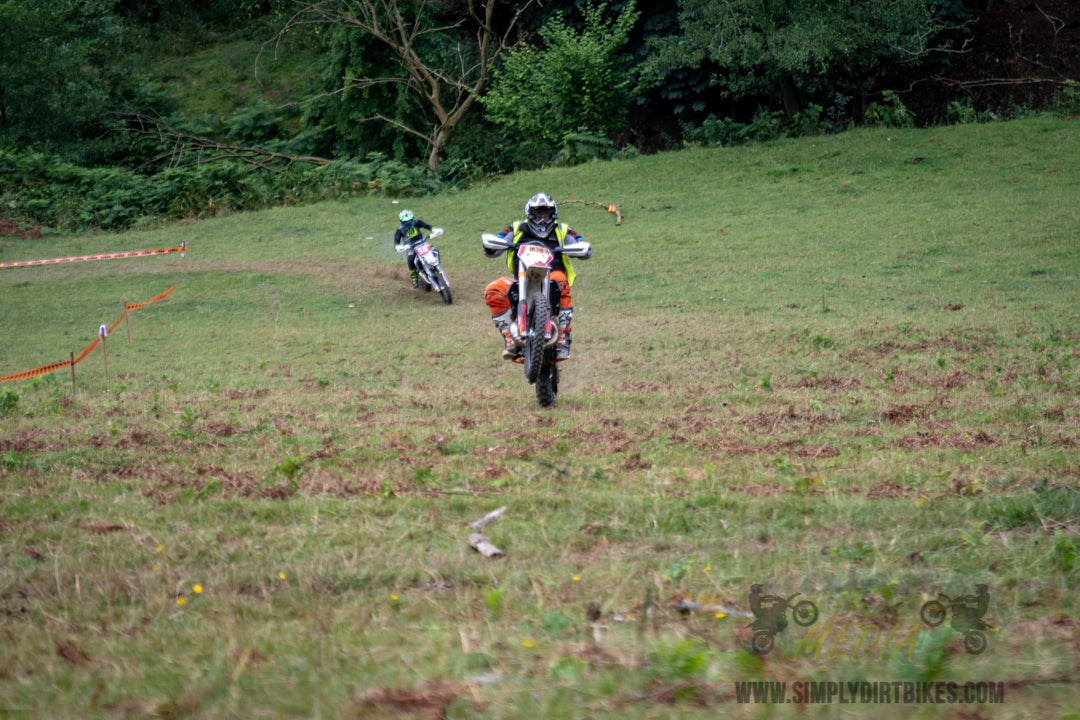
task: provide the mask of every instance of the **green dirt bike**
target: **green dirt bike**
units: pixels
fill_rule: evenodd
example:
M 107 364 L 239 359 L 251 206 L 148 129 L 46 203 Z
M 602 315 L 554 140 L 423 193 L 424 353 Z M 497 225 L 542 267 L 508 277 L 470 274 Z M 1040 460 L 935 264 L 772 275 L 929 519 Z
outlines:
M 420 286 L 426 292 L 433 290 L 439 292 L 445 304 L 452 304 L 452 296 L 447 278 L 441 267 L 439 251 L 428 241 L 440 236 L 444 233 L 442 228 L 434 228 L 426 239 L 422 234 L 410 245 L 415 253 L 414 265 L 417 271 Z M 406 252 L 409 248 L 409 244 L 396 246 L 397 252 Z

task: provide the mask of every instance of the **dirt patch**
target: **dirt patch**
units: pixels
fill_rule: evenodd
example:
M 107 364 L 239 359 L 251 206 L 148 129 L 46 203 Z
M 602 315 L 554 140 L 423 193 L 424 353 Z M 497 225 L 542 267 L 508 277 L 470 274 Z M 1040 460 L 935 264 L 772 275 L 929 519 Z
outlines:
M 40 225 L 33 225 L 29 226 L 6 218 L 0 218 L 0 237 L 13 237 L 23 239 L 40 239 L 42 235 Z
M 464 683 L 451 680 L 434 680 L 421 683 L 415 687 L 406 689 L 392 688 L 380 688 L 370 691 L 353 703 L 353 707 L 346 715 L 365 716 L 368 712 L 381 710 L 395 715 L 434 720 L 444 720 L 447 716 L 447 709 L 450 704 L 469 689 Z
M 69 640 L 65 640 L 57 644 L 56 652 L 57 656 L 73 665 L 80 666 L 90 663 L 90 656 L 73 642 Z
M 901 438 L 896 442 L 896 446 L 908 450 L 920 450 L 928 448 L 947 448 L 969 450 L 981 447 L 992 447 L 1000 444 L 984 432 L 979 431 L 972 433 L 953 433 L 946 436 L 931 432 L 921 432 Z
M 92 534 L 102 535 L 114 532 L 119 532 L 127 529 L 125 526 L 113 523 L 101 522 L 81 526 L 87 531 Z

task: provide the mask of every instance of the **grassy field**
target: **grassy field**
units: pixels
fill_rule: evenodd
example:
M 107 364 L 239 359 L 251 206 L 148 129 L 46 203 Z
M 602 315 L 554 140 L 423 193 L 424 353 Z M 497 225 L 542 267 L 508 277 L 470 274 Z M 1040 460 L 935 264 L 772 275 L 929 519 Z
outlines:
M 188 254 L 0 270 L 0 376 L 69 359 L 133 304 L 180 284 L 169 299 L 135 310 L 101 349 L 68 371 L 0 385 L 0 710 L 7 717 L 330 717 L 520 718 L 821 717 L 1077 718 L 1080 651 L 1080 276 L 1080 123 L 1050 118 L 922 130 L 879 130 L 728 149 L 702 149 L 511 176 L 478 190 L 410 201 L 371 198 L 221 218 L 122 235 L 0 239 L 0 262 L 188 245 Z M 519 365 L 503 362 L 481 291 L 505 266 L 482 256 L 478 237 L 518 218 L 527 197 L 542 189 L 560 200 L 560 217 L 594 244 L 594 258 L 578 264 L 574 345 L 555 408 L 540 409 Z M 397 212 L 404 207 L 447 232 L 438 243 L 456 300 L 451 306 L 409 287 L 403 259 L 390 246 Z M 749 591 L 756 582 L 768 593 L 810 600 L 820 612 L 814 624 L 780 629 L 769 652 L 753 653 Z M 978 583 L 990 590 L 986 650 L 973 655 L 949 621 L 933 629 L 919 618 L 925 601 L 973 593 Z M 506 555 L 489 559 L 469 548 L 470 523 L 503 506 L 504 514 L 481 530 Z M 743 697 L 746 682 L 783 683 L 784 697 Z

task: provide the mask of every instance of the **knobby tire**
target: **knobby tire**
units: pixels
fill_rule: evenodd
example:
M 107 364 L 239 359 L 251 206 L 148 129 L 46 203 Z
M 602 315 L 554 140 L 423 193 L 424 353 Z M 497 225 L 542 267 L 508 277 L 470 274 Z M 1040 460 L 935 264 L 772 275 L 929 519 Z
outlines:
M 550 318 L 550 310 L 547 298 L 541 295 L 535 295 L 529 302 L 529 333 L 524 350 L 524 359 L 526 379 L 531 383 L 536 383 L 541 373 L 544 357 L 544 346 L 545 340 L 543 332 Z
M 549 349 L 544 354 L 543 364 L 536 383 L 536 393 L 539 406 L 548 407 L 554 404 L 557 394 L 558 372 L 558 365 L 553 362 L 554 351 Z
M 436 276 L 440 284 L 439 291 L 445 304 L 452 304 L 452 295 L 445 276 L 441 270 L 439 270 Z

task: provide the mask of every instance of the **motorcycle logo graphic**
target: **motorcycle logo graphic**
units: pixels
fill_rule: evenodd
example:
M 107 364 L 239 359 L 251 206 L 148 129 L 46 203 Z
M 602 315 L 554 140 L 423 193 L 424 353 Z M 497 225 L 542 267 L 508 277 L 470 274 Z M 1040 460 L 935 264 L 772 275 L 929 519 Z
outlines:
M 950 622 L 951 627 L 962 634 L 965 648 L 969 654 L 981 654 L 987 648 L 987 641 L 984 631 L 992 629 L 991 625 L 983 620 L 989 606 L 989 594 L 986 584 L 977 584 L 975 594 L 950 598 L 942 593 L 938 593 L 938 599 L 928 601 L 921 606 L 920 616 L 924 624 L 932 628 L 941 625 L 951 609 L 952 615 Z
M 778 595 L 763 594 L 763 584 L 755 583 L 750 587 L 749 605 L 756 619 L 748 626 L 753 633 L 751 644 L 754 654 L 764 655 L 770 652 L 774 646 L 775 636 L 784 631 L 788 627 L 787 610 L 791 609 L 793 622 L 802 627 L 809 627 L 818 620 L 818 608 L 812 601 L 804 599 L 792 604 L 793 599 L 801 593 L 795 593 L 786 598 Z

